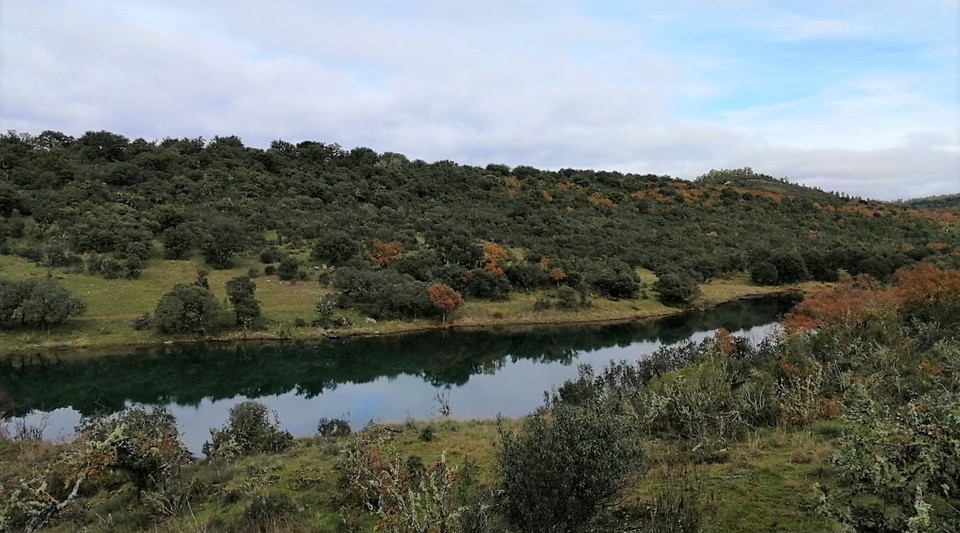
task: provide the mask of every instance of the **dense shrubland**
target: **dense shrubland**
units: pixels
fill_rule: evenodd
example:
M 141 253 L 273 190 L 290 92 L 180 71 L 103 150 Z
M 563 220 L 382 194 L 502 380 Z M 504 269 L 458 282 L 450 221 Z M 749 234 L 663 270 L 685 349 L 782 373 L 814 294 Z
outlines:
M 686 304 L 698 296 L 693 284 L 747 270 L 757 284 L 775 285 L 807 280 L 837 281 L 839 271 L 883 279 L 900 267 L 922 259 L 948 268 L 960 265 L 960 217 L 951 210 L 866 201 L 795 185 L 744 169 L 709 172 L 693 183 L 661 176 L 572 169 L 550 171 L 493 164 L 482 167 L 410 160 L 403 155 L 308 141 L 295 144 L 277 140 L 267 150 L 246 147 L 239 138 L 134 140 L 109 132 L 89 132 L 77 138 L 48 130 L 38 135 L 8 133 L 0 136 L 0 253 L 18 255 L 49 268 L 115 279 L 137 279 L 158 256 L 177 261 L 200 256 L 211 269 L 229 268 L 241 257 L 260 257 L 265 273 L 292 282 L 316 279 L 340 291 L 339 307 L 356 307 L 376 318 L 435 316 L 445 321 L 451 313 L 432 306 L 426 288 L 442 283 L 468 299 L 506 300 L 514 293 L 568 287 L 584 295 L 629 300 L 643 295 L 636 271 L 642 267 L 665 279 L 660 297 L 671 305 Z M 254 327 L 245 314 L 237 326 Z
M 722 526 L 713 516 L 768 505 L 777 522 L 734 521 L 732 527 L 744 530 L 767 527 L 876 531 L 955 531 L 960 525 L 960 379 L 960 273 L 923 265 L 898 271 L 889 285 L 861 275 L 802 302 L 783 320 L 784 330 L 755 346 L 722 330 L 706 341 L 664 348 L 636 364 L 613 363 L 602 369 L 583 368 L 579 376 L 549 393 L 542 407 L 523 421 L 500 421 L 497 428 L 467 441 L 443 440 L 483 429 L 483 422 L 460 424 L 445 421 L 369 427 L 352 436 L 342 422 L 322 420 L 317 438 L 291 442 L 264 406 L 250 402 L 235 407 L 225 428 L 212 431 L 205 462 L 186 457 L 168 413 L 138 409 L 84 421 L 74 442 L 57 446 L 5 439 L 0 444 L 4 460 L 0 519 L 7 528 L 122 529 L 245 531 L 448 531 L 696 531 L 732 528 L 728 517 Z M 772 467 L 786 472 L 812 461 L 804 477 L 794 478 L 792 502 L 719 500 L 707 487 L 723 481 L 710 470 L 728 464 L 738 448 L 762 450 L 777 432 L 792 437 L 792 459 Z M 447 442 L 473 450 L 474 457 L 443 452 Z M 826 449 L 819 460 L 810 446 Z

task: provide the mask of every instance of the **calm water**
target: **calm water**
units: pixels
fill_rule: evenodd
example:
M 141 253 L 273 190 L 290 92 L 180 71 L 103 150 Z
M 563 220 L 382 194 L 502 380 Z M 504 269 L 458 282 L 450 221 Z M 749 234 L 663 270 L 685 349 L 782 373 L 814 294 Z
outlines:
M 722 327 L 758 342 L 773 326 L 774 320 L 791 305 L 787 299 L 767 298 L 722 305 L 711 310 L 657 320 L 601 326 L 577 326 L 471 331 L 439 331 L 398 337 L 349 339 L 315 342 L 196 346 L 146 350 L 83 362 L 34 357 L 25 362 L 8 360 L 0 370 L 0 410 L 33 424 L 44 423 L 48 439 L 68 438 L 83 415 L 117 411 L 131 405 L 166 405 L 176 416 L 186 445 L 196 454 L 209 436 L 209 428 L 224 425 L 230 407 L 246 399 L 256 399 L 276 410 L 284 427 L 296 436 L 312 436 L 321 417 L 346 417 L 356 429 L 370 421 L 399 422 L 409 418 L 429 418 L 436 415 L 438 392 L 447 398 L 454 418 L 491 418 L 500 414 L 510 417 L 531 413 L 542 401 L 544 392 L 577 375 L 577 366 L 586 362 L 600 368 L 611 360 L 638 360 L 662 346 L 688 341 L 700 341 Z

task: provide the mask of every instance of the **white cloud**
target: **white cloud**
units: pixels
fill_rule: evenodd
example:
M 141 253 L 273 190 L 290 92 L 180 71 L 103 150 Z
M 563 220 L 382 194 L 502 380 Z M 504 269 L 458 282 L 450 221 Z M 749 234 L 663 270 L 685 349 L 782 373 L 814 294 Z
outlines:
M 597 15 L 594 3 L 498 0 L 481 4 L 433 0 L 422 2 L 290 2 L 283 4 L 166 2 L 116 3 L 6 2 L 0 17 L 0 127 L 35 132 L 50 128 L 77 135 L 92 129 L 109 129 L 133 137 L 240 135 L 250 144 L 264 146 L 272 139 L 317 140 L 405 153 L 414 158 L 535 165 L 547 168 L 593 167 L 694 177 L 712 168 L 743 166 L 865 196 L 886 198 L 955 191 L 960 141 L 957 75 L 942 66 L 957 63 L 956 33 L 926 12 L 914 13 L 889 1 L 869 9 L 861 2 L 815 2 L 789 12 L 777 3 L 741 0 L 718 10 L 712 2 L 677 1 L 670 12 L 643 13 L 635 4 L 608 4 L 614 12 Z M 872 39 L 879 35 L 885 42 L 908 44 L 930 68 L 869 55 L 871 63 L 860 69 L 855 56 L 837 64 L 824 55 L 834 77 L 826 84 L 776 62 L 781 58 L 756 53 L 785 40 Z M 790 97 L 778 95 L 784 72 L 809 85 Z M 723 103 L 743 91 L 763 97 L 755 102 Z M 958 13 L 958 7 L 929 1 L 926 11 Z

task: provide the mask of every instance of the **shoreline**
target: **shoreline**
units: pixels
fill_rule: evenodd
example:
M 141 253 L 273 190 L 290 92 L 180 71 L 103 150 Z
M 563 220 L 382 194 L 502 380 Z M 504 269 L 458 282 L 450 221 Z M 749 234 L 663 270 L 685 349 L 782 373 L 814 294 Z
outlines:
M 806 294 L 812 291 L 793 285 L 779 290 L 751 292 L 719 300 L 702 302 L 687 308 L 670 308 L 666 311 L 627 314 L 606 318 L 578 318 L 574 313 L 567 319 L 523 320 L 509 323 L 495 318 L 476 320 L 469 323 L 418 323 L 395 320 L 382 322 L 391 328 L 387 331 L 378 330 L 375 324 L 365 324 L 340 331 L 310 327 L 298 328 L 293 335 L 279 335 L 271 331 L 237 332 L 203 338 L 169 338 L 140 342 L 97 345 L 86 345 L 66 342 L 27 346 L 23 348 L 0 348 L 0 358 L 8 359 L 38 356 L 68 356 L 82 358 L 94 358 L 125 354 L 135 351 L 210 344 L 322 341 L 360 337 L 385 337 L 416 334 L 433 331 L 528 328 L 540 326 L 565 326 L 614 324 L 657 319 L 680 315 L 692 311 L 705 311 L 720 305 L 746 300 L 770 297 L 781 297 L 793 294 Z

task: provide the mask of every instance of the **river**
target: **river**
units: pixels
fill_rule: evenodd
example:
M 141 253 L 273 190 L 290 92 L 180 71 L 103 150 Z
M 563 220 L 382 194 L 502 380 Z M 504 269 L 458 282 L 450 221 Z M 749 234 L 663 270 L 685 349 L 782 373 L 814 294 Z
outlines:
M 758 343 L 775 325 L 776 318 L 792 304 L 789 298 L 767 297 L 724 304 L 711 309 L 665 318 L 614 324 L 434 331 L 399 336 L 353 338 L 297 343 L 250 343 L 181 346 L 138 350 L 128 354 L 79 359 L 47 356 L 7 359 L 0 368 L 0 412 L 5 412 L 8 431 L 19 423 L 43 426 L 47 440 L 68 439 L 82 416 L 115 412 L 132 405 L 164 405 L 176 416 L 186 446 L 197 455 L 211 428 L 223 426 L 231 407 L 249 398 L 261 401 L 277 412 L 282 426 L 297 436 L 313 435 L 320 417 L 346 418 L 356 430 L 370 421 L 401 422 L 408 418 L 425 419 L 439 415 L 438 394 L 450 408 L 452 418 L 466 419 L 522 416 L 542 403 L 544 392 L 577 375 L 579 364 L 590 364 L 599 369 L 612 360 L 637 361 L 663 346 L 709 338 L 720 327 Z

